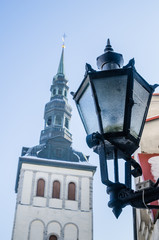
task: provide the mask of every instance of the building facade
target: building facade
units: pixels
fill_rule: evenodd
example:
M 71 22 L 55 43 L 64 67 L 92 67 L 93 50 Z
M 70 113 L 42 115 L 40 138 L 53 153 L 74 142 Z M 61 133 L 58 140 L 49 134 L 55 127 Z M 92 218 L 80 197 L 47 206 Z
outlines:
M 159 93 L 153 94 L 146 122 L 140 144 L 140 148 L 135 154 L 135 158 L 140 164 L 142 168 L 143 175 L 137 179 L 136 184 L 141 182 L 146 183 L 146 181 L 150 179 L 155 183 L 159 177 Z M 137 209 L 136 212 L 135 227 L 136 225 L 135 233 L 136 231 L 136 236 L 135 240 L 159 240 L 159 210 L 155 209 L 151 210 L 147 209 Z M 159 205 L 159 201 L 156 201 L 151 204 L 155 205 Z
M 72 147 L 72 136 L 69 130 L 72 109 L 68 102 L 67 96 L 69 88 L 67 84 L 68 82 L 65 76 L 64 69 L 64 45 L 63 45 L 60 61 L 57 73 L 54 77 L 50 90 L 51 94 L 50 101 L 45 105 L 44 118 L 45 124 L 44 128 L 41 132 L 39 145 L 29 148 L 23 147 L 21 156 L 19 159 L 15 191 L 17 194 L 16 209 L 13 229 L 12 240 L 93 240 L 93 208 L 92 204 L 93 182 L 93 176 L 97 168 L 89 164 L 86 156 L 81 152 L 75 151 Z

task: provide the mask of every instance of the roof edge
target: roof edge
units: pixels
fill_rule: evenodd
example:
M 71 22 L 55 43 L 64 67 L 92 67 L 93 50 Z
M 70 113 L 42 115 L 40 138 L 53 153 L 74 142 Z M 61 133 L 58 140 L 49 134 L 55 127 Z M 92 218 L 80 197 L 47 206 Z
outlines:
M 146 122 L 152 121 L 158 119 L 159 119 L 159 115 L 155 115 L 157 116 L 150 117 L 146 119 Z

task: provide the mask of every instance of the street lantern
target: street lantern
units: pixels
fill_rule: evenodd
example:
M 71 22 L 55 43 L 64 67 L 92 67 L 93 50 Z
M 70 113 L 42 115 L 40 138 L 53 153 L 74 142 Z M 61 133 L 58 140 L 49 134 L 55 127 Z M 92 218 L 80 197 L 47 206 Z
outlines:
M 148 110 L 152 94 L 154 89 L 137 73 L 133 65 L 133 64 L 127 67 L 121 68 L 123 63 L 123 59 L 122 55 L 114 52 L 110 45 L 109 40 L 104 54 L 97 58 L 97 65 L 103 71 L 91 71 L 88 67 L 88 71 L 82 83 L 74 96 L 77 106 L 86 131 L 87 135 L 97 132 L 101 133 L 105 140 L 107 140 L 118 148 L 126 152 L 131 155 L 139 146 L 139 142 L 141 137 Z
M 93 147 L 95 152 L 99 154 L 101 173 L 101 182 L 107 186 L 107 192 L 110 196 L 110 200 L 108 206 L 112 207 L 116 218 L 120 215 L 122 208 L 129 204 L 135 207 L 143 207 L 147 206 L 143 203 L 137 204 L 140 198 L 140 193 L 137 195 L 131 188 L 131 174 L 135 177 L 142 175 L 142 170 L 140 166 L 131 156 L 138 147 L 144 126 L 148 111 L 152 95 L 157 84 L 153 86 L 149 85 L 137 72 L 134 66 L 135 62 L 132 58 L 127 65 L 123 67 L 123 57 L 121 54 L 114 52 L 108 38 L 104 54 L 97 58 L 97 66 L 102 71 L 96 71 L 88 64 L 86 64 L 86 72 L 83 80 L 76 93 L 73 93 L 73 97 L 75 101 L 82 121 L 87 134 L 87 143 L 89 147 Z M 121 157 L 126 161 L 125 166 L 125 184 L 119 182 L 118 163 L 118 158 Z M 114 159 L 114 182 L 109 180 L 107 162 L 110 159 Z M 149 200 L 145 200 L 146 204 L 152 201 L 147 197 Z M 153 191 L 153 201 L 156 197 Z

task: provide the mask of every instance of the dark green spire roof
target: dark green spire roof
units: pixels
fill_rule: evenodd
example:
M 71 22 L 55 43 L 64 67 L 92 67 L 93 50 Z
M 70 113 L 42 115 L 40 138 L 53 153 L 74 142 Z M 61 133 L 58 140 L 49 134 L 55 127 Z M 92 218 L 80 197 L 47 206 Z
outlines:
M 57 73 L 54 78 L 50 89 L 51 93 L 51 97 L 49 102 L 45 104 L 44 119 L 45 121 L 44 128 L 41 132 L 39 145 L 35 146 L 31 148 L 23 148 L 22 153 L 23 156 L 27 155 L 28 156 L 32 156 L 40 158 L 48 162 L 47 159 L 63 161 L 74 162 L 87 162 L 87 157 L 83 155 L 83 153 L 75 151 L 72 147 L 72 135 L 69 129 L 69 123 L 71 119 L 71 115 L 72 109 L 68 102 L 67 96 L 69 88 L 67 85 L 67 80 L 64 74 L 64 50 L 65 46 L 63 40 L 62 51 L 60 61 Z M 50 161 L 48 165 L 51 166 Z
M 62 47 L 62 51 L 59 65 L 57 73 L 57 75 L 65 75 L 64 70 L 64 50 L 65 46 L 63 43 Z

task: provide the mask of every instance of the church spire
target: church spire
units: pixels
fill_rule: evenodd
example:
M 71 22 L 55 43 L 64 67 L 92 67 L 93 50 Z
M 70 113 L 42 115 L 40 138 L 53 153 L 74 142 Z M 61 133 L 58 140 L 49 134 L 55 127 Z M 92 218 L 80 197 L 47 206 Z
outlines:
M 70 132 L 70 125 L 71 115 L 72 109 L 68 102 L 68 97 L 67 99 L 69 89 L 68 84 L 67 86 L 68 81 L 65 77 L 64 70 L 64 50 L 65 46 L 64 44 L 64 40 L 63 38 L 62 52 L 59 65 L 57 74 L 54 76 L 50 90 L 51 92 L 51 96 L 50 101 L 46 104 L 44 114 L 45 125 L 44 126 L 44 130 L 41 131 L 40 140 L 40 144 L 46 144 L 46 146 L 49 146 L 49 149 L 45 149 L 45 158 L 47 158 L 49 153 L 49 158 L 57 158 L 56 151 L 58 152 L 61 147 L 62 142 L 66 143 L 65 144 L 65 148 L 69 150 L 70 152 L 70 147 L 72 143 L 72 135 Z M 43 155 L 38 155 L 41 156 Z M 63 157 L 64 159 L 64 154 Z
M 62 51 L 60 61 L 58 68 L 57 75 L 65 75 L 64 72 L 64 46 L 63 48 L 64 44 L 62 47 Z
M 62 51 L 60 60 L 58 68 L 57 75 L 64 75 L 62 76 L 66 75 L 64 73 L 64 54 L 65 42 L 64 44 L 65 37 L 65 33 L 64 36 L 62 38 L 63 43 L 62 46 Z
M 72 135 L 70 131 L 70 124 L 72 113 L 72 109 L 68 102 L 68 97 L 67 99 L 69 89 L 68 85 L 68 81 L 65 77 L 64 72 L 64 50 L 65 46 L 64 41 L 64 37 L 63 39 L 62 52 L 59 66 L 57 74 L 53 78 L 52 84 L 50 89 L 51 95 L 50 101 L 46 103 L 44 113 L 44 122 L 45 120 L 44 128 L 41 132 L 39 145 L 33 147 L 28 149 L 28 148 L 23 149 L 22 155 L 36 156 L 39 158 L 62 160 L 73 162 L 87 161 L 87 158 L 80 152 L 73 150 L 72 145 Z

